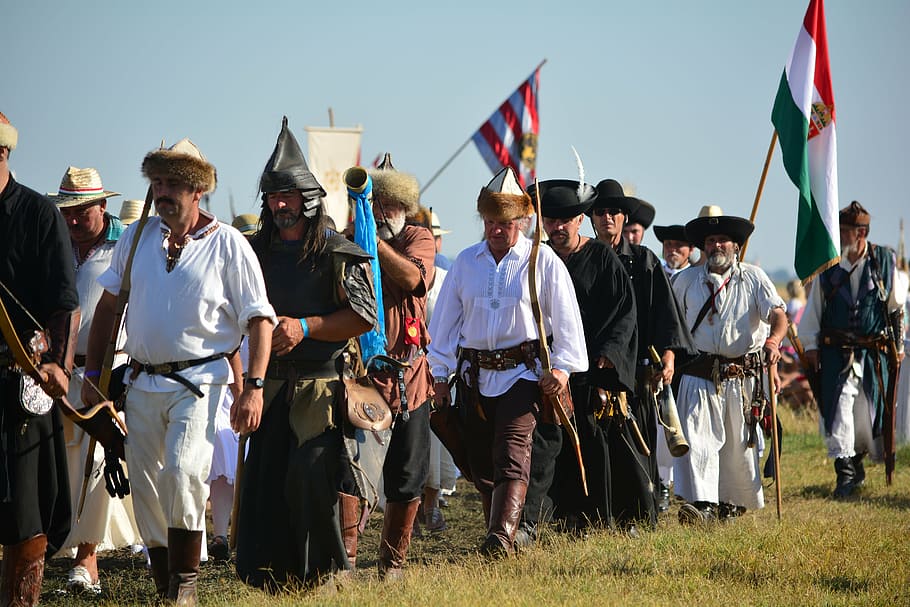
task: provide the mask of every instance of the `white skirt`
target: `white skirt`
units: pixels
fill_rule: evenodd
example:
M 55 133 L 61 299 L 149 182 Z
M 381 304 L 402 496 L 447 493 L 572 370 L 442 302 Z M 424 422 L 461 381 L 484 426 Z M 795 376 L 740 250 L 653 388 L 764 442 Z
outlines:
M 230 423 L 230 409 L 234 400 L 229 389 L 216 412 L 215 421 L 215 432 L 214 449 L 211 469 L 208 479 L 209 483 L 221 476 L 225 477 L 229 484 L 233 485 L 237 466 L 238 456 L 239 435 L 232 430 Z

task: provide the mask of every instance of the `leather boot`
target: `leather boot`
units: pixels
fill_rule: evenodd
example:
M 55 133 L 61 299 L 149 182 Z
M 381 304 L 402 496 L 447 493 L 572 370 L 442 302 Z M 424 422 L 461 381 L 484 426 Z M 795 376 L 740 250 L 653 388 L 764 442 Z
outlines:
M 338 492 L 338 513 L 342 537 L 348 562 L 352 571 L 356 568 L 356 560 L 359 530 L 358 528 L 362 511 L 360 497 Z
M 168 547 L 154 547 L 148 549 L 150 564 L 151 562 L 151 572 L 158 599 L 166 599 L 168 595 L 169 583 L 169 574 L 168 569 L 169 565 L 168 558 Z
M 490 518 L 492 498 L 492 493 L 480 492 L 482 502 L 482 506 L 484 519 L 484 526 L 489 527 L 490 522 Z
M 385 580 L 396 580 L 401 578 L 403 574 L 403 568 L 411 538 L 411 532 L 420 503 L 419 497 L 407 502 L 387 502 L 386 507 L 379 550 L 379 560 L 378 565 L 380 577 Z
M 834 467 L 837 475 L 836 486 L 833 493 L 833 498 L 845 498 L 851 495 L 855 488 L 856 471 L 852 458 L 848 457 L 835 458 Z
M 3 550 L 2 572 L 0 572 L 0 607 L 30 607 L 38 604 L 44 572 L 44 562 L 47 545 L 47 538 L 45 534 L 40 534 L 14 545 L 4 545 Z
M 863 462 L 866 452 L 858 453 L 851 458 L 854 468 L 855 475 L 854 477 L 853 484 L 855 488 L 861 487 L 864 483 L 866 476 Z
M 197 604 L 196 589 L 200 559 L 203 532 L 174 528 L 168 528 L 168 558 L 169 582 L 167 598 L 175 603 L 179 607 L 192 607 Z
M 507 480 L 499 483 L 494 489 L 492 496 L 490 517 L 487 536 L 481 547 L 480 552 L 488 556 L 495 557 L 509 556 L 514 550 L 514 541 L 525 499 L 527 490 L 527 483 L 516 480 Z

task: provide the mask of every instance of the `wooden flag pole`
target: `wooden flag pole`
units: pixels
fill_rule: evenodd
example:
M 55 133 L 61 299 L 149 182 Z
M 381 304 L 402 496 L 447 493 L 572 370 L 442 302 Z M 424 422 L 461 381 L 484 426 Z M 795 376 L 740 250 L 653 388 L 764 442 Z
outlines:
M 749 220 L 754 225 L 759 204 L 770 164 L 777 141 L 778 135 L 776 129 L 773 133 L 764 164 Z M 749 239 L 747 238 L 740 250 L 739 259 L 744 260 L 747 247 L 749 243 Z

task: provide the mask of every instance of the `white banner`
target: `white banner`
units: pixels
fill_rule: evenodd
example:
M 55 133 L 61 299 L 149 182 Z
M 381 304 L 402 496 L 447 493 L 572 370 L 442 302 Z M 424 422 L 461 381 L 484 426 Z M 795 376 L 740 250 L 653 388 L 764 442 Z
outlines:
M 360 148 L 362 127 L 358 126 L 353 128 L 305 127 L 308 137 L 308 159 L 309 167 L 326 192 L 325 207 L 328 215 L 334 220 L 337 230 L 341 231 L 348 225 L 349 217 L 347 195 L 342 179 L 344 171 L 360 162 Z

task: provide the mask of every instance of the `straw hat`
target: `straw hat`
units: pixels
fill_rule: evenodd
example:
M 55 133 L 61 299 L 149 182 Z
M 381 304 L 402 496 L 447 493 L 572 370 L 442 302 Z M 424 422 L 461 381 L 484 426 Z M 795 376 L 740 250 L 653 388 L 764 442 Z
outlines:
M 231 225 L 242 233 L 243 235 L 248 236 L 254 234 L 258 231 L 260 218 L 256 214 L 245 213 L 235 217 L 232 222 Z
M 144 206 L 144 200 L 130 199 L 132 200 L 124 200 L 121 206 L 118 216 L 122 224 L 128 225 L 138 220 L 141 216 L 142 210 Z M 154 206 L 151 206 L 149 216 L 155 215 Z
M 95 168 L 80 168 L 69 166 L 62 179 L 57 193 L 48 193 L 48 197 L 60 208 L 78 206 L 102 200 L 111 197 L 121 195 L 116 192 L 104 189 L 100 175 Z
M 436 212 L 431 210 L 431 229 L 434 237 L 436 237 L 451 233 L 451 230 L 446 230 L 441 228 L 441 223 L 439 218 Z
M 10 123 L 4 114 L 0 111 L 0 147 L 6 147 L 12 150 L 16 148 L 18 137 L 18 132 Z

